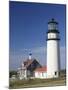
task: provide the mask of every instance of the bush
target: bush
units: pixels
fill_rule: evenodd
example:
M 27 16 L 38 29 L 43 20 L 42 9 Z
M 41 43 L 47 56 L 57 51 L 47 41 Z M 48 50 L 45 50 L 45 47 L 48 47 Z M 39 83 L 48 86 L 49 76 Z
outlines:
M 10 71 L 9 74 L 9 78 L 13 77 L 12 76 L 12 75 L 16 75 L 17 77 L 17 71 Z

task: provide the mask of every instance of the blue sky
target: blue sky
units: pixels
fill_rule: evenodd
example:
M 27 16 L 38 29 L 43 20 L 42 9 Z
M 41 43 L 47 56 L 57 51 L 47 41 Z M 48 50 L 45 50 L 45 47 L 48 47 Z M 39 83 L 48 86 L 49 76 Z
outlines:
M 51 4 L 32 3 L 18 2 L 14 2 L 10 1 L 9 6 L 9 12 L 10 24 L 9 22 L 10 28 L 10 54 L 9 63 L 9 67 L 11 70 L 15 69 L 15 70 L 20 66 L 24 59 L 25 61 L 28 57 L 29 52 L 32 52 L 32 57 L 37 59 L 42 65 L 46 65 L 46 33 L 48 29 L 47 22 L 48 24 L 48 22 L 51 18 L 55 18 L 56 20 L 56 22 L 57 20 L 59 24 L 60 40 L 61 38 L 60 43 L 60 53 L 61 68 L 65 68 L 65 61 L 66 63 L 65 58 L 65 35 L 66 31 L 65 24 L 66 26 L 65 21 L 66 23 L 65 18 L 66 18 L 65 9 L 66 9 L 65 5 Z

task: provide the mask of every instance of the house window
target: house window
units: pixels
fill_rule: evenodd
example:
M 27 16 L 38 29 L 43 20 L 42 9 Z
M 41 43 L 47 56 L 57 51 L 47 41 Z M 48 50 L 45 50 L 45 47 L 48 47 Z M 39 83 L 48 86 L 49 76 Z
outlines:
M 40 73 L 38 71 L 38 76 L 40 76 Z
M 44 73 L 42 71 L 42 75 L 44 78 Z

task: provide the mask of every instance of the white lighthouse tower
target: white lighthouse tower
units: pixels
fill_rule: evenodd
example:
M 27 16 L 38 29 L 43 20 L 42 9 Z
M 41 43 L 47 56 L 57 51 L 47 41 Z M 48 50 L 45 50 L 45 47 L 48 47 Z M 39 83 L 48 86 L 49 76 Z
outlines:
M 48 22 L 48 26 L 47 39 L 47 78 L 52 78 L 57 77 L 55 78 L 59 77 L 60 63 L 60 52 L 59 48 L 60 50 L 59 45 L 59 41 L 60 41 L 58 27 L 58 22 L 56 22 L 53 18 L 52 20 Z

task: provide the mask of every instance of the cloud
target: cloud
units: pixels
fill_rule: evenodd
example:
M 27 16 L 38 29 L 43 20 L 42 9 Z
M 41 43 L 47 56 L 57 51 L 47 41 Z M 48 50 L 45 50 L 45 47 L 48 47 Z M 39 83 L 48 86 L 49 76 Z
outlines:
M 47 62 L 46 58 L 47 54 L 46 56 L 47 51 L 45 50 L 48 49 L 44 46 L 40 47 L 36 47 L 29 49 L 24 48 L 26 49 L 20 49 L 20 50 L 15 52 L 15 51 L 10 53 L 10 57 L 9 64 L 10 69 L 16 69 L 21 65 L 22 61 L 26 60 L 28 57 L 29 51 L 33 52 L 32 53 L 32 58 L 36 58 L 42 65 L 46 65 L 46 60 Z M 61 46 L 60 49 L 60 59 L 61 67 L 62 69 L 66 67 L 66 56 L 65 56 L 66 54 L 66 50 L 64 46 Z
M 37 53 L 35 54 L 40 53 L 46 52 L 46 47 L 44 46 L 42 47 L 37 47 L 32 49 L 32 53 Z

